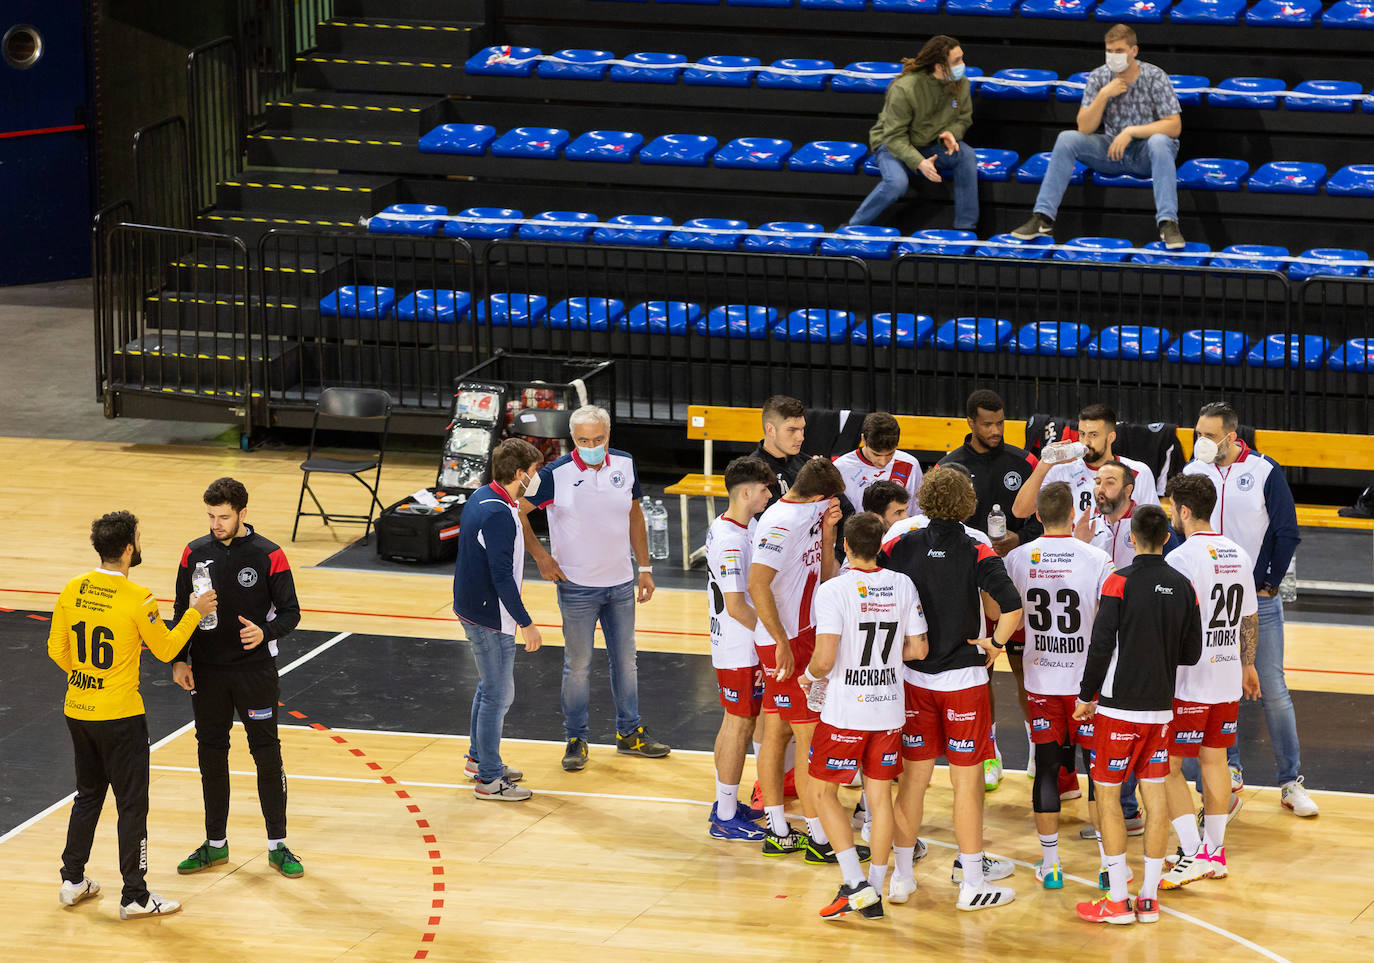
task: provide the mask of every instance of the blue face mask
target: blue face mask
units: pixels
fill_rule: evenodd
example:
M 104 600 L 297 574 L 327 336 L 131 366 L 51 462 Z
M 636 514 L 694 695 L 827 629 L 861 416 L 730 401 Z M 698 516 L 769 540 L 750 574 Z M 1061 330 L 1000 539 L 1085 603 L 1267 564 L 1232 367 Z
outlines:
M 587 447 L 577 446 L 577 451 L 579 456 L 585 464 L 593 466 L 600 465 L 604 460 L 606 453 L 606 446 L 603 444 L 593 447 Z
M 965 78 L 966 70 L 966 65 L 963 63 L 959 63 L 951 68 L 950 73 L 952 80 L 957 82 Z

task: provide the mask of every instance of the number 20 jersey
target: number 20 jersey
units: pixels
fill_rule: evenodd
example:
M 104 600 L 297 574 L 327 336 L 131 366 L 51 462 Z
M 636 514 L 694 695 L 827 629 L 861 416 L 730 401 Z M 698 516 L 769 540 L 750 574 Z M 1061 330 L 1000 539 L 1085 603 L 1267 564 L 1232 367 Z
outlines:
M 1168 564 L 1189 578 L 1197 594 L 1200 612 L 1203 642 L 1202 658 L 1194 665 L 1180 665 L 1176 674 L 1175 698 L 1181 701 L 1210 704 L 1238 701 L 1242 694 L 1242 674 L 1240 658 L 1240 624 L 1243 617 L 1257 614 L 1257 598 L 1253 573 L 1254 563 L 1244 549 L 1227 537 L 1209 532 L 1196 532 L 1165 558 Z
M 746 668 L 758 664 L 757 652 L 754 646 L 754 626 L 745 626 L 733 618 L 726 609 L 724 595 L 731 593 L 747 593 L 747 580 L 756 521 L 752 519 L 746 527 L 723 514 L 711 524 L 705 543 L 708 574 L 708 602 L 712 664 L 715 669 Z
M 1114 570 L 1109 556 L 1100 549 L 1066 535 L 1047 535 L 1015 549 L 1005 559 L 1006 571 L 1023 599 L 1025 646 L 1024 656 L 1025 689 L 1038 695 L 1074 695 L 1078 694 L 1103 583 Z
M 902 650 L 906 637 L 926 633 L 927 625 L 915 585 L 904 573 L 883 569 L 850 569 L 821 585 L 816 598 L 818 635 L 840 635 L 835 662 L 831 671 L 821 716 L 822 721 L 838 729 L 881 731 L 901 728 L 905 721 L 905 695 L 902 670 Z

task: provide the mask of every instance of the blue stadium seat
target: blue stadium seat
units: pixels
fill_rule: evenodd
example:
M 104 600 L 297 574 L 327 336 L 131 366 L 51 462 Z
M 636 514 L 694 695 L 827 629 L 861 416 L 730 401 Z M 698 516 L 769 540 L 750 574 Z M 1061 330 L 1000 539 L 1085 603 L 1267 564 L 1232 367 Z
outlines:
M 1326 358 L 1330 343 L 1327 338 L 1317 335 L 1285 335 L 1278 333 L 1268 335 L 1256 343 L 1247 354 L 1247 364 L 1252 367 L 1319 369 Z
M 1077 357 L 1092 333 L 1086 324 L 1071 322 L 1041 321 L 1028 323 L 1021 328 L 1008 347 L 1013 354 L 1027 355 Z
M 656 138 L 641 149 L 639 155 L 639 163 L 650 164 L 705 167 L 719 142 L 715 137 L 707 135 L 683 134 L 665 134 Z
M 1069 75 L 1065 80 L 1055 85 L 1055 99 L 1061 102 L 1081 104 L 1084 91 L 1082 86 L 1076 88 L 1068 86 L 1068 83 L 1085 84 L 1089 75 L 1090 71 L 1080 71 Z
M 902 67 L 901 62 L 886 62 L 864 61 L 849 64 L 843 69 L 866 75 L 862 77 L 838 76 L 832 78 L 831 90 L 838 91 L 868 93 L 885 91 L 893 79 L 892 75 L 901 73 Z
M 490 146 L 491 156 L 526 157 L 550 159 L 558 157 L 563 147 L 570 139 L 570 133 L 564 129 L 541 127 L 516 127 L 497 138 Z
M 926 229 L 918 231 L 908 240 L 902 241 L 898 247 L 898 254 L 918 253 L 949 255 L 972 255 L 978 244 L 977 235 L 972 231 L 941 229 Z
M 1173 0 L 1104 0 L 1094 11 L 1094 19 L 1098 21 L 1137 23 L 1158 23 L 1162 21 Z
M 872 8 L 876 11 L 883 11 L 913 13 L 939 13 L 942 0 L 872 0 Z
M 757 340 L 766 338 L 768 330 L 776 323 L 778 316 L 777 309 L 765 306 L 736 304 L 728 304 L 712 308 L 704 319 L 698 319 L 695 324 L 696 334 L 712 337 L 744 338 Z
M 1023 0 L 1019 12 L 1021 17 L 1055 19 L 1086 20 L 1096 0 Z
M 1201 242 L 1185 242 L 1184 248 L 1179 251 L 1169 251 L 1162 240 L 1149 242 L 1145 247 L 1150 253 L 1138 253 L 1132 256 L 1131 261 L 1139 264 L 1177 266 L 1200 266 L 1206 264 L 1211 254 L 1210 246 Z
M 1326 167 L 1320 163 L 1292 161 L 1272 161 L 1257 168 L 1250 176 L 1248 188 L 1251 192 L 1317 194 L 1326 173 Z
M 546 324 L 549 329 L 564 329 L 582 331 L 607 331 L 612 324 L 619 322 L 624 315 L 624 304 L 621 300 L 601 297 L 575 297 L 561 300 L 549 310 L 546 316 Z
M 494 58 L 502 55 L 504 50 L 503 46 L 489 46 L 477 52 L 465 62 L 465 72 L 471 75 L 518 76 L 531 76 L 538 62 L 533 60 L 518 64 L 495 62 Z M 509 59 L 520 59 L 536 57 L 541 55 L 540 49 L 530 47 L 514 46 L 509 49 Z
M 1295 281 L 1319 275 L 1357 277 L 1365 274 L 1365 265 L 1345 264 L 1336 263 L 1324 265 L 1295 262 L 1289 264 L 1289 277 Z M 1325 261 L 1369 261 L 1369 255 L 1367 251 L 1357 249 L 1335 248 L 1324 247 L 1305 250 L 1299 257 Z
M 537 326 L 544 316 L 547 309 L 547 299 L 544 295 L 515 292 L 498 292 L 490 295 L 477 303 L 475 312 L 478 323 L 489 323 L 494 326 L 524 327 Z
M 1004 17 L 1012 16 L 1019 0 L 946 0 L 945 12 L 950 15 Z
M 442 233 L 442 217 L 448 216 L 448 208 L 436 205 L 407 203 L 390 205 L 377 215 L 369 219 L 368 228 L 369 233 L 431 235 Z M 388 218 L 387 214 L 420 215 L 438 215 L 433 220 L 416 220 Z
M 1200 75 L 1170 74 L 1169 78 L 1181 107 L 1202 105 L 1204 95 L 1200 89 L 1211 87 L 1210 78 Z
M 1328 359 L 1327 364 L 1332 371 L 1344 371 L 1367 372 L 1374 371 L 1374 338 L 1352 338 L 1337 346 Z
M 607 224 L 624 225 L 624 227 L 599 227 L 593 233 L 593 241 L 602 244 L 655 247 L 661 245 L 674 224 L 670 218 L 661 215 L 639 214 L 624 214 L 611 217 Z
M 788 7 L 793 6 L 793 0 L 725 0 L 727 5 L 736 6 L 779 7 Z
M 488 146 L 495 138 L 497 133 L 496 128 L 489 125 L 449 123 L 437 126 L 419 138 L 418 148 L 421 152 L 455 154 L 476 156 L 485 154 Z
M 820 239 L 814 236 L 808 237 L 792 236 L 792 232 L 823 233 L 827 230 L 822 224 L 811 222 L 785 221 L 775 221 L 762 224 L 755 230 L 767 233 L 746 235 L 743 246 L 746 251 L 762 251 L 778 253 L 792 253 L 809 254 L 814 253 Z
M 867 0 L 799 0 L 799 6 L 804 9 L 830 9 L 860 11 L 865 9 Z
M 753 70 L 736 70 L 724 71 L 706 70 L 699 67 L 689 67 L 683 73 L 683 82 L 690 85 L 749 87 L 757 72 Z M 701 65 L 726 68 L 749 68 L 761 66 L 761 60 L 751 57 L 724 55 L 710 55 L 699 59 L 697 63 Z
M 749 228 L 748 223 L 742 220 L 723 218 L 694 218 L 684 222 L 683 227 L 705 229 L 701 231 L 675 231 L 669 235 L 667 242 L 669 247 L 707 250 L 736 250 L 744 236 L 741 232 Z
M 1016 182 L 1040 184 L 1046 175 L 1052 152 L 1046 151 L 1031 155 L 1019 165 L 1015 173 Z M 1083 184 L 1085 180 L 1088 169 L 1081 161 L 1075 161 L 1073 172 L 1070 179 L 1070 184 Z
M 1285 272 L 1287 263 L 1278 259 L 1288 257 L 1290 253 L 1287 248 L 1269 245 L 1240 244 L 1227 246 L 1219 253 L 1240 256 L 1231 258 L 1217 257 L 1212 259 L 1211 266 L 1250 270 L 1259 270 Z
M 423 289 L 416 291 L 397 302 L 395 306 L 395 318 L 405 321 L 432 321 L 440 323 L 452 323 L 468 319 L 471 297 L 468 291 Z
M 1018 160 L 1018 154 L 1012 150 L 987 148 L 975 148 L 979 181 L 1001 182 L 1009 180 Z
M 1368 0 L 1339 0 L 1327 8 L 1322 15 L 1322 27 L 1327 28 L 1345 29 L 1349 28 L 1374 29 L 1374 5 Z
M 523 224 L 518 227 L 517 235 L 520 240 L 527 240 L 584 243 L 588 241 L 593 229 L 589 226 L 571 226 L 528 224 Z M 587 212 L 569 211 L 546 211 L 534 215 L 530 220 L 553 222 L 564 222 L 573 221 L 595 223 L 598 219 L 595 214 Z
M 1011 338 L 1014 329 L 1010 321 L 986 317 L 960 317 L 943 322 L 935 331 L 934 344 L 937 349 L 965 352 L 993 353 L 999 351 Z
M 1208 102 L 1209 106 L 1256 109 L 1276 109 L 1278 99 L 1273 92 L 1286 90 L 1287 86 L 1283 79 L 1263 77 L 1233 77 L 1222 80 L 1216 84 L 1216 89 L 1228 92 L 1208 94 Z
M 1251 26 L 1312 27 L 1317 16 L 1321 11 L 1321 3 L 1317 0 L 1260 0 L 1246 13 L 1246 23 Z
M 1329 96 L 1319 98 L 1289 97 L 1285 98 L 1285 106 L 1289 111 L 1354 112 L 1356 99 L 1364 93 L 1362 86 L 1355 81 L 1327 80 L 1309 80 L 1298 84 L 1293 90 L 1298 93 L 1320 94 Z
M 1246 350 L 1245 336 L 1240 332 L 1211 329 L 1196 329 L 1186 331 L 1167 347 L 1168 361 L 1195 364 L 1235 366 L 1242 363 Z
M 668 84 L 675 84 L 683 71 L 682 65 L 687 62 L 686 55 L 678 53 L 636 52 L 619 59 L 626 61 L 644 65 L 631 67 L 617 64 L 611 66 L 609 72 L 610 80 L 617 82 L 642 82 Z
M 792 144 L 789 140 L 757 137 L 744 137 L 734 139 L 719 149 L 714 155 L 713 164 L 719 168 L 739 168 L 769 170 L 781 170 L 792 149 Z
M 987 241 L 999 242 L 998 246 L 985 245 L 978 248 L 975 254 L 980 257 L 995 257 L 1036 260 L 1046 259 L 1050 253 L 1049 247 L 1054 243 L 1051 237 L 1043 236 L 1030 241 L 1022 241 L 1013 237 L 1008 233 L 992 235 Z
M 934 321 L 930 316 L 922 314 L 900 313 L 895 315 L 896 325 L 895 343 L 897 347 L 911 348 L 928 346 L 934 329 Z M 870 321 L 862 321 L 855 325 L 851 333 L 851 340 L 854 344 L 865 345 L 871 342 L 874 346 L 883 347 L 893 346 L 893 314 L 889 312 L 874 313 Z
M 343 285 L 320 300 L 319 312 L 321 316 L 363 319 L 379 319 L 389 315 L 396 300 L 394 288 L 385 286 L 361 285 Z
M 1086 348 L 1087 355 L 1092 358 L 1129 360 L 1159 360 L 1172 337 L 1168 329 L 1156 326 L 1140 325 L 1113 325 L 1104 329 L 1088 341 Z
M 827 72 L 799 76 L 762 71 L 757 74 L 756 85 L 760 88 L 777 88 L 811 90 L 823 90 L 830 76 Z M 799 58 L 783 58 L 773 62 L 770 66 L 786 70 L 811 71 L 817 70 L 828 71 L 834 68 L 833 62 L 826 60 Z
M 607 62 L 616 58 L 611 51 L 570 48 L 554 52 L 551 56 L 559 59 L 540 61 L 537 70 L 538 77 L 577 80 L 602 80 L 606 75 L 608 67 Z
M 1183 24 L 1237 24 L 1245 10 L 1245 0 L 1180 0 L 1170 11 L 1169 17 L 1172 22 Z
M 820 308 L 804 308 L 791 311 L 786 319 L 779 321 L 773 328 L 773 338 L 780 340 L 838 344 L 845 342 L 854 319 L 849 311 Z
M 1093 183 L 1100 186 L 1109 187 L 1124 187 L 1148 189 L 1152 189 L 1153 185 L 1152 179 L 1139 177 L 1130 174 L 1106 175 L 1094 172 L 1093 177 Z
M 622 163 L 631 163 L 643 141 L 643 135 L 632 131 L 594 130 L 581 134 L 565 148 L 564 155 L 568 161 L 592 161 Z
M 463 237 L 473 239 L 505 239 L 514 236 L 516 225 L 503 222 L 509 219 L 524 219 L 524 214 L 519 209 L 483 208 L 466 208 L 454 219 L 445 222 L 443 234 L 450 237 Z
M 1231 158 L 1194 158 L 1185 162 L 1178 168 L 1177 181 L 1179 187 L 1195 190 L 1239 191 L 1249 171 L 1249 164 L 1243 160 Z
M 1132 242 L 1123 238 L 1095 236 L 1074 237 L 1066 243 L 1071 246 L 1085 248 L 1089 250 L 1071 250 L 1061 249 L 1054 252 L 1051 259 L 1063 261 L 1083 261 L 1109 263 L 1126 262 L 1128 255 L 1122 250 L 1133 248 Z
M 1355 164 L 1343 167 L 1331 176 L 1325 186 L 1327 195 L 1350 196 L 1374 196 L 1374 164 Z
M 689 325 L 694 325 L 704 316 L 701 306 L 692 302 L 652 300 L 635 305 L 622 320 L 617 323 L 617 327 L 633 332 L 645 332 L 656 334 L 686 335 Z
M 867 144 L 838 141 L 816 141 L 804 145 L 789 157 L 787 161 L 788 169 L 795 171 L 810 171 L 834 173 L 855 173 L 861 161 L 868 153 Z
M 834 233 L 842 236 L 825 238 L 820 245 L 820 253 L 826 255 L 841 255 L 875 259 L 889 259 L 900 235 L 899 229 L 872 225 L 847 225 L 837 229 Z
M 1052 82 L 1058 79 L 1057 73 L 1052 70 L 1028 68 L 1006 68 L 995 72 L 991 78 L 986 78 L 980 88 L 982 97 L 996 99 L 1011 99 L 1044 101 L 1049 99 L 1049 95 L 1053 86 Z M 998 84 L 997 80 L 1013 81 L 1040 84 L 1037 86 L 1026 87 Z

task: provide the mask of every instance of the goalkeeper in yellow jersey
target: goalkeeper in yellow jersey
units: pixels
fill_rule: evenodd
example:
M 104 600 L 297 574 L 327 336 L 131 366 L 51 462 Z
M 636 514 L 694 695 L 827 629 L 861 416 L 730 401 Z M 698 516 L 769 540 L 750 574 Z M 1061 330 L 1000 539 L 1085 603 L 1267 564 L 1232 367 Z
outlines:
M 142 643 L 161 661 L 169 661 L 183 648 L 201 617 L 216 610 L 216 593 L 210 590 L 191 600 L 191 607 L 170 631 L 162 621 L 154 594 L 128 580 L 129 569 L 141 563 L 138 520 L 127 511 L 109 513 L 92 522 L 91 541 L 101 566 L 71 580 L 62 590 L 53 614 L 48 643 L 48 654 L 69 678 L 64 710 L 73 743 L 77 786 L 63 857 L 60 903 L 69 907 L 99 892 L 99 884 L 83 875 L 108 787 L 113 788 L 118 814 L 118 851 L 123 884 L 119 910 L 122 919 L 171 914 L 181 908 L 177 902 L 150 893 L 146 886 L 147 852 L 146 826 L 149 802 L 149 740 L 144 706 L 139 690 L 139 664 Z

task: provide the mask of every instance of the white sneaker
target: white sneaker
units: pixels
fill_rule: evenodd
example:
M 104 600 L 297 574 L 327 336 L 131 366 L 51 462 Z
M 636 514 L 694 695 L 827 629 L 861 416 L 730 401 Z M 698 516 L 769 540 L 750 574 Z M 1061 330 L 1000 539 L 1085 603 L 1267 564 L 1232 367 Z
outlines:
M 983 857 L 983 873 L 985 882 L 1003 879 L 1013 874 L 1015 865 L 1009 860 L 985 855 Z M 963 884 L 963 871 L 960 857 L 955 857 L 951 878 L 952 882 L 958 884 Z
M 167 899 L 150 892 L 146 902 L 142 904 L 132 903 L 121 905 L 120 910 L 120 919 L 125 920 L 155 916 L 163 916 L 173 914 L 179 911 L 181 907 L 179 902 Z
M 529 799 L 533 794 L 531 790 L 519 786 L 505 777 L 489 783 L 477 782 L 473 791 L 475 798 L 482 800 L 507 801 L 524 801 Z
M 85 899 L 97 895 L 101 889 L 97 881 L 84 877 L 80 883 L 72 883 L 64 880 L 59 893 L 59 902 L 65 906 L 73 906 Z
M 1244 787 L 1243 773 L 1242 770 L 1236 767 L 1230 767 L 1231 793 L 1238 793 L 1242 791 Z
M 1033 746 L 1027 763 L 1026 772 L 1027 778 L 1034 780 L 1036 771 L 1036 763 Z
M 996 887 L 986 881 L 977 888 L 961 886 L 956 905 L 957 910 L 972 911 L 990 908 L 1008 904 L 1014 900 L 1016 894 L 1010 888 Z
M 1303 786 L 1304 778 L 1300 775 L 1297 779 L 1281 786 L 1281 802 L 1282 806 L 1293 811 L 1297 816 L 1304 817 L 1318 816 L 1319 809 Z
M 1211 861 L 1203 848 L 1197 855 L 1191 856 L 1184 855 L 1175 862 L 1170 870 L 1162 875 L 1159 885 L 1163 890 L 1173 890 L 1197 881 L 1209 878 L 1213 875 Z
M 1000 759 L 995 758 L 984 761 L 985 784 L 985 791 L 990 792 L 998 788 L 1003 777 L 1003 771 Z
M 926 843 L 923 839 L 918 838 L 915 848 L 914 855 L 914 862 L 923 859 L 928 853 L 928 847 Z
M 905 903 L 917 889 L 917 881 L 913 878 L 906 878 L 894 875 L 889 879 L 888 902 L 895 904 Z
M 871 822 L 864 822 L 860 829 L 860 834 L 864 843 L 871 843 Z

